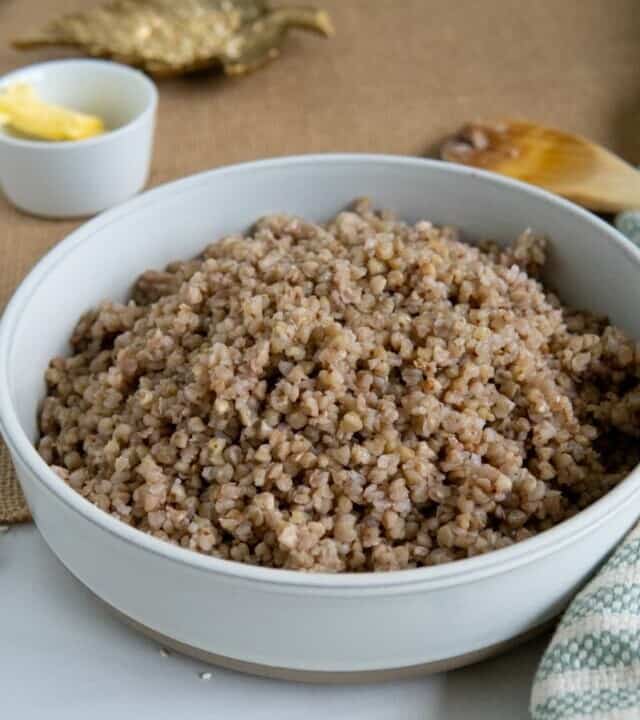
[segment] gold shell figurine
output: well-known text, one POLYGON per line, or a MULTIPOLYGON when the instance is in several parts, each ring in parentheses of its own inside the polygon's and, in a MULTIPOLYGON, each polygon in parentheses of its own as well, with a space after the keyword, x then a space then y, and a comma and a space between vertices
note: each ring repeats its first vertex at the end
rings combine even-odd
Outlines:
POLYGON ((279 45, 290 28, 302 28, 328 37, 334 33, 329 15, 324 11, 310 7, 271 6, 264 0, 113 0, 90 10, 68 14, 49 23, 40 32, 14 40, 14 47, 22 49, 53 45, 80 48, 91 56, 107 58, 139 67, 157 77, 178 75, 213 66, 221 66, 227 75, 241 75, 255 70, 279 54, 279 45))

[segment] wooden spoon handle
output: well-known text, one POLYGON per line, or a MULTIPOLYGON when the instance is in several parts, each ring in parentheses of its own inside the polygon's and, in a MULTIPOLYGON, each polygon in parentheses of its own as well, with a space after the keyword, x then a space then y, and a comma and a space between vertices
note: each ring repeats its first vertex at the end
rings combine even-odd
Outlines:
POLYGON ((551 189, 555 192, 564 196, 571 200, 592 210, 602 212, 619 212, 625 210, 640 209, 640 171, 606 149, 593 146, 598 162, 593 163, 588 173, 583 174, 579 179, 568 177, 563 181, 559 180, 551 189))
POLYGON ((599 187, 597 192, 591 193, 587 187, 578 190, 563 192, 555 191, 576 203, 597 212, 615 213, 627 210, 640 210, 640 172, 637 182, 620 187, 612 183, 605 188, 599 187))

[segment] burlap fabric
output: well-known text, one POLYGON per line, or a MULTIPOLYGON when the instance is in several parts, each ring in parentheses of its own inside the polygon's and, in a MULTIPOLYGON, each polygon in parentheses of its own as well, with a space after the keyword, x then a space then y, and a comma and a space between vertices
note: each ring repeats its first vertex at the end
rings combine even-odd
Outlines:
MULTIPOLYGON (((208 75, 160 82, 160 103, 151 186, 219 165, 285 154, 337 151, 380 152, 419 155, 430 152, 442 136, 468 119, 520 115, 591 136, 633 161, 640 162, 640 51, 637 0, 458 0, 449 3, 432 0, 313 0, 331 11, 338 34, 330 41, 302 34, 290 35, 280 60, 242 81, 208 75)), ((34 262, 49 248, 78 224, 38 220, 18 213, 0 196, 0 308, 34 262)), ((66 55, 49 49, 22 55, 9 47, 8 39, 58 13, 83 7, 94 0, 0 0, 0 75, 21 65, 66 55)), ((6 519, 7 498, 16 496, 5 454, 0 454, 0 522, 6 519)))
POLYGON ((29 511, 23 494, 18 483, 6 446, 0 440, 0 524, 5 523, 13 523, 22 522, 30 518, 29 511))

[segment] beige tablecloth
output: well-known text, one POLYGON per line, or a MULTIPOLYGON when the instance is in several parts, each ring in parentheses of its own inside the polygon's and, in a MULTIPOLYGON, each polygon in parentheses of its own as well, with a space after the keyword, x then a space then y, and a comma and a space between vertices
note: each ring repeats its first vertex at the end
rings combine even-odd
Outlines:
MULTIPOLYGON (((432 152, 442 136, 467 119, 510 115, 524 116, 591 136, 635 162, 640 162, 640 23, 637 0, 457 0, 448 3, 431 0, 321 0, 332 14, 338 33, 332 41, 301 34, 290 35, 280 60, 248 78, 235 81, 210 75, 160 82, 159 123, 150 185, 155 185, 215 166, 276 155, 334 151, 380 152, 419 155, 432 152)), ((34 262, 73 228, 77 223, 44 221, 22 215, 0 198, 0 307, 34 262)), ((9 48, 9 38, 61 11, 84 7, 92 0, 0 0, 0 72, 65 54, 51 49, 21 54, 9 48)), ((1 501, 9 496, 5 463, 0 452, 0 521, 10 519, 1 501)))

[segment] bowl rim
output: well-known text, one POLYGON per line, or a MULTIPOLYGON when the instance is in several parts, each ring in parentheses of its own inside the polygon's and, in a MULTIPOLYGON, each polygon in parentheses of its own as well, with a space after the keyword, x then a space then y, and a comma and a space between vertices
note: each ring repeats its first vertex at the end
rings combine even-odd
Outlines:
POLYGON ((351 153, 331 153, 280 157, 219 167, 164 184, 103 213, 78 227, 39 260, 18 286, 6 307, 0 323, 0 397, 7 399, 0 404, 0 428, 10 451, 56 499, 88 521, 123 541, 177 563, 197 570, 278 587, 351 592, 366 589, 384 593, 406 592, 409 585, 436 588, 471 582, 529 563, 574 542, 606 521, 640 491, 640 465, 604 496, 571 518, 533 537, 510 546, 481 555, 439 565, 385 572, 347 573, 313 573, 256 566, 209 556, 168 543, 129 526, 94 505, 67 485, 43 460, 21 426, 11 398, 8 367, 14 333, 35 289, 47 275, 82 243, 110 224, 160 202, 167 196, 173 197, 207 182, 212 175, 220 177, 307 165, 374 164, 398 167, 424 167, 447 173, 472 177, 499 187, 515 189, 561 209, 592 224, 606 235, 611 243, 640 269, 640 250, 612 226, 571 202, 534 186, 486 171, 436 160, 379 154, 351 153))
POLYGON ((145 105, 132 119, 120 126, 96 136, 78 140, 64 141, 40 140, 16 137, 0 132, 0 142, 8 146, 27 148, 38 151, 59 152, 76 148, 87 148, 113 141, 142 124, 149 115, 155 113, 158 105, 158 91, 156 85, 148 76, 138 69, 115 61, 87 58, 69 58, 57 60, 45 61, 21 67, 11 71, 0 77, 0 90, 11 81, 18 81, 22 77, 39 70, 52 71, 81 65, 87 68, 120 76, 128 81, 134 81, 146 90, 145 105))

